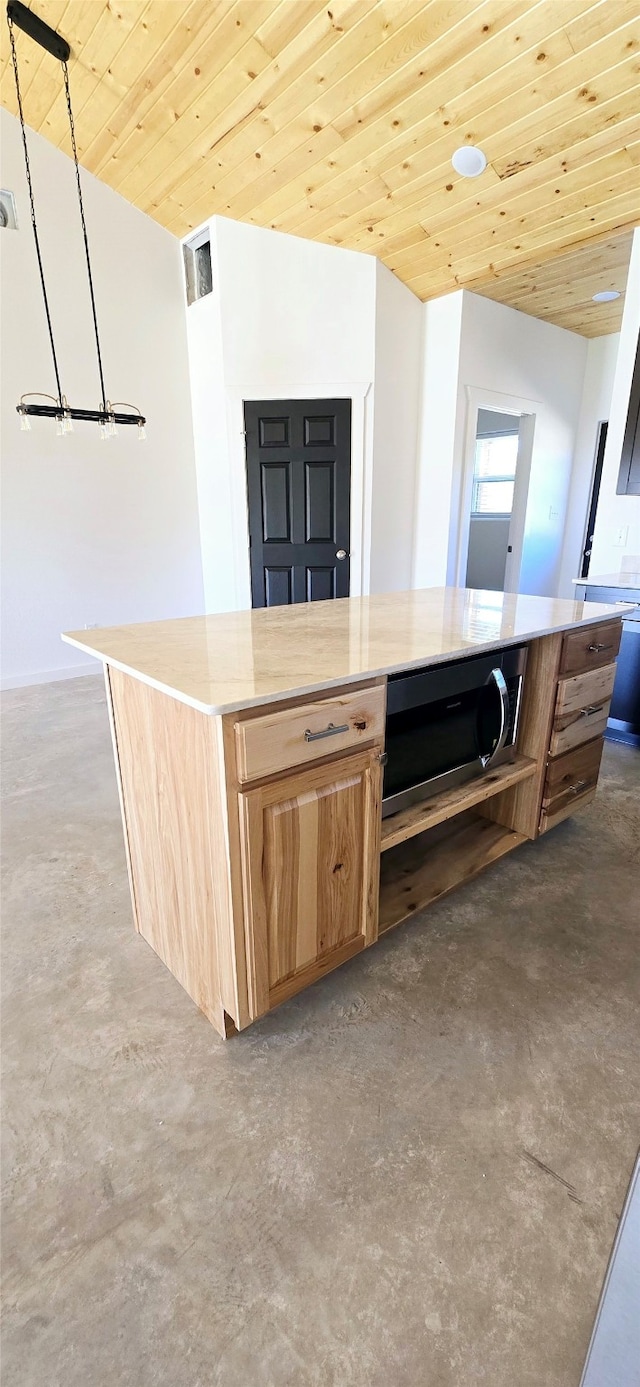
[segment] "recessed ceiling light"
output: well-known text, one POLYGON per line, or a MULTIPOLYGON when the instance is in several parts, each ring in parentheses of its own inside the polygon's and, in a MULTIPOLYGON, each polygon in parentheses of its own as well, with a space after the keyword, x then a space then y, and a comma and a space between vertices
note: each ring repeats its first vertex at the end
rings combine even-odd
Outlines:
POLYGON ((598 303, 606 303, 615 300, 620 297, 620 291, 612 290, 605 290, 597 293, 592 296, 592 301, 598 303))
POLYGON ((457 149, 454 153, 451 160, 454 170, 462 176, 471 178, 476 177, 483 173, 487 165, 487 159, 482 150, 472 145, 466 145, 457 149))

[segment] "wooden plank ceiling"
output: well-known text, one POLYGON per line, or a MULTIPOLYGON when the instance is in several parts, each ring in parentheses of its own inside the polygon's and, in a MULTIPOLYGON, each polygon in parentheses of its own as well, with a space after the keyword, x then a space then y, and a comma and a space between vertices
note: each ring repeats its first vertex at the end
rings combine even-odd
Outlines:
MULTIPOLYGON (((84 166, 179 237, 215 213, 376 255, 423 300, 464 286, 593 336, 619 328, 620 301, 596 312, 590 300, 595 288, 624 287, 629 238, 617 234, 640 222, 640 0, 327 0, 36 0, 33 8, 71 41, 70 77, 80 155, 84 166), (462 143, 479 144, 489 163, 479 179, 462 179, 451 169, 451 153, 462 143)), ((26 122, 69 153, 68 128, 56 61, 16 30, 26 122)), ((16 111, 5 32, 2 51, 2 101, 16 111)))

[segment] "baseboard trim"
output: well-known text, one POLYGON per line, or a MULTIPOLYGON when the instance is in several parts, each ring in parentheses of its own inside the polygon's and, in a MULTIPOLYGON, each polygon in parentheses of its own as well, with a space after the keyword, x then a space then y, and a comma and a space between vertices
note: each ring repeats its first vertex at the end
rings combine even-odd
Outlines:
POLYGON ((93 661, 61 668, 39 671, 35 671, 25 674, 7 676, 0 678, 0 691, 7 691, 14 689, 90 675, 99 675, 100 669, 97 661, 93 661))

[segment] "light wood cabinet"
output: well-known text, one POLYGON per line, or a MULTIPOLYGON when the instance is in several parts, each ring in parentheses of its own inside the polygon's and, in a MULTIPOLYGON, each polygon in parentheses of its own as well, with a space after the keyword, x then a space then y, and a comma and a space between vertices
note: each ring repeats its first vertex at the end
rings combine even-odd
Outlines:
POLYGON ((619 651, 622 632, 621 620, 609 620, 599 625, 578 628, 567 633, 563 640, 559 672, 562 675, 572 675, 585 672, 610 663, 614 661, 619 651))
POLYGON ((380 748, 349 755, 239 793, 245 924, 250 1015, 256 1018, 347 959, 377 938, 381 775, 380 748))
POLYGON ((541 809, 540 831, 544 832, 589 803, 595 795, 603 749, 603 737, 600 736, 561 755, 549 759, 541 809))
POLYGON ((385 729, 385 687, 378 685, 314 701, 236 722, 234 729, 238 780, 243 783, 274 775, 280 772, 316 762, 338 752, 352 751, 375 740, 383 744, 385 729))
POLYGON ((607 723, 616 670, 615 662, 596 669, 590 670, 559 681, 558 686, 555 713, 549 750, 551 756, 560 755, 604 733, 607 723))

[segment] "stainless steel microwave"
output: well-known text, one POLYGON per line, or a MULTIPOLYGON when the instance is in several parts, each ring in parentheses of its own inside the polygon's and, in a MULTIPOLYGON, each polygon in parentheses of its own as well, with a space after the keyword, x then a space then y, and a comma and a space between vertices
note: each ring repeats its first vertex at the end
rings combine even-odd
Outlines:
POLYGON ((387 695, 386 752, 383 787, 383 818, 514 758, 527 654, 526 646, 508 648, 388 678, 387 695))

